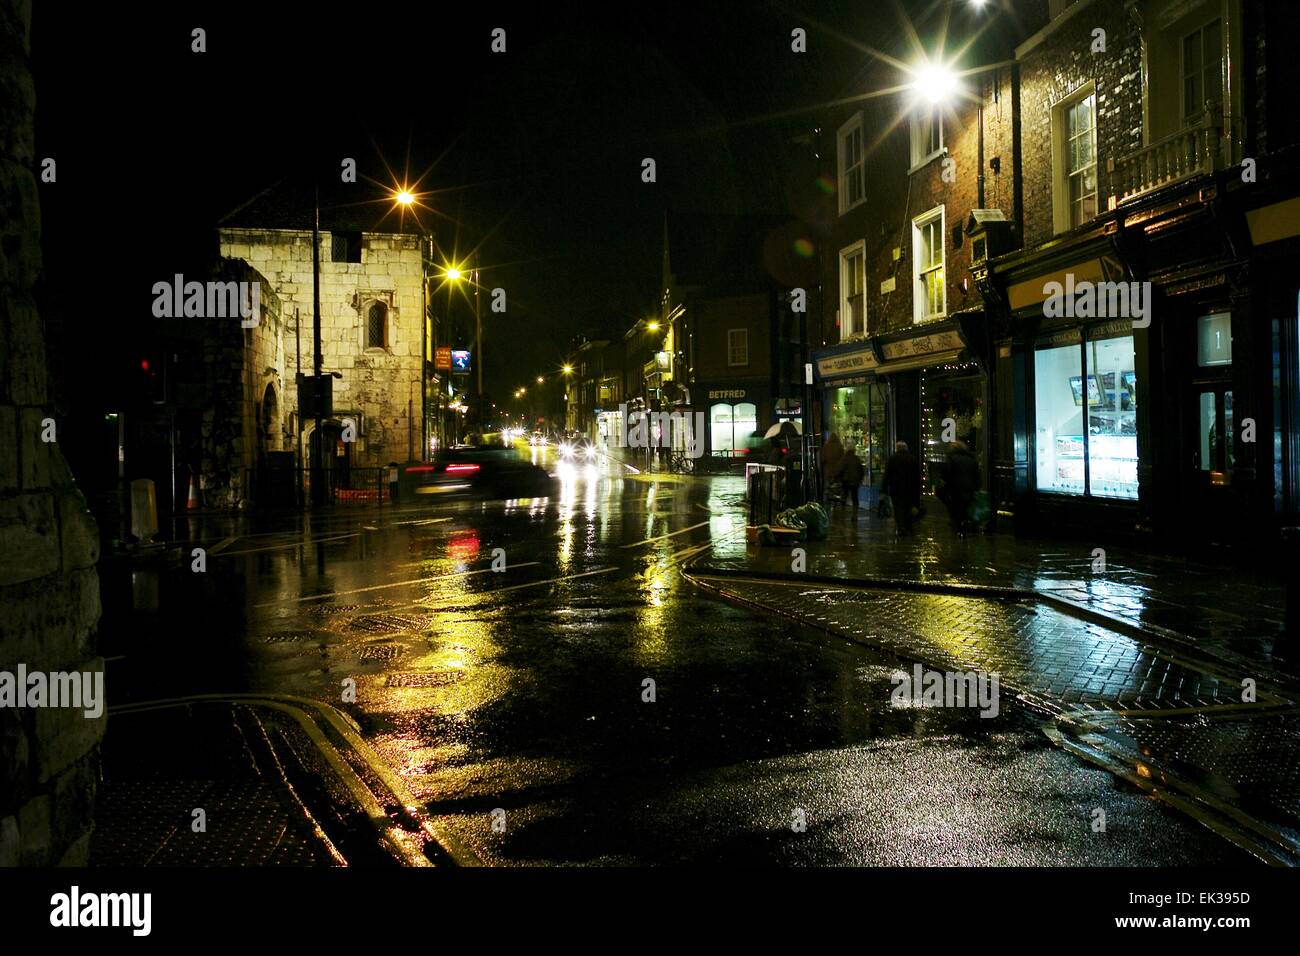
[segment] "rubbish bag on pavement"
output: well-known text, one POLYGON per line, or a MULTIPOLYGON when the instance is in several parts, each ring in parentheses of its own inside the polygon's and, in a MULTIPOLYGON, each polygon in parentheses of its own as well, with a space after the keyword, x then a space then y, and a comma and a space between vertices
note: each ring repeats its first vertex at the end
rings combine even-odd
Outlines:
POLYGON ((829 517, 822 505, 814 500, 794 509, 794 514, 806 526, 808 540, 826 540, 829 528, 829 517))
POLYGON ((989 496, 986 491, 981 490, 976 492, 974 497, 968 509, 967 519, 976 524, 984 524, 991 516, 991 509, 989 496))

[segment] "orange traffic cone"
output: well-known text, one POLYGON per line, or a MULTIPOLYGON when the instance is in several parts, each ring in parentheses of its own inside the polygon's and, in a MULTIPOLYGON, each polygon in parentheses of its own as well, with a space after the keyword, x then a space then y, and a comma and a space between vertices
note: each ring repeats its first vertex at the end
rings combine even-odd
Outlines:
POLYGON ((187 510, 201 510, 201 505, 199 499, 197 486, 195 477, 191 474, 189 482, 187 505, 187 510))

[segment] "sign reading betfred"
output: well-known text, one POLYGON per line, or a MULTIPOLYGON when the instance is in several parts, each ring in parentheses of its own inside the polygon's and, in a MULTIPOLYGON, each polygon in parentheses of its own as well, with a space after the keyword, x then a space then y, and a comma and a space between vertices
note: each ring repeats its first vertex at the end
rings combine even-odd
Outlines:
POLYGON ((468 372, 471 368, 471 352, 468 350, 451 350, 451 370, 455 372, 468 372))

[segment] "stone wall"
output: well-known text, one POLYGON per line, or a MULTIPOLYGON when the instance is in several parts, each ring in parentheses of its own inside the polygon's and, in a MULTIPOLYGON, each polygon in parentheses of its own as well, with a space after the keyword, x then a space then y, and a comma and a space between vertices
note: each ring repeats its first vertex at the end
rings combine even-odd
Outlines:
MULTIPOLYGON (((352 447, 352 464, 369 467, 407 459, 409 435, 414 434, 414 455, 419 458, 423 327, 423 279, 421 243, 416 235, 362 233, 361 263, 331 261, 331 233, 320 233, 320 271, 323 370, 343 373, 333 384, 335 418, 351 412, 363 415, 363 432, 352 447), (387 344, 383 349, 365 348, 365 325, 368 306, 377 300, 388 306, 387 344)), ((301 365, 304 374, 312 373, 312 325, 313 303, 312 246, 310 231, 234 228, 220 229, 221 255, 245 260, 265 276, 278 296, 286 323, 284 387, 280 397, 287 427, 298 406, 295 381, 296 363, 293 317, 296 308, 300 319, 301 365)), ((305 423, 304 448, 308 447, 311 423, 305 423)))
MULTIPOLYGON (((38 185, 34 173, 34 90, 29 66, 30 4, 0 0, 0 279, 0 671, 14 673, 21 662, 31 671, 101 671, 104 663, 94 655, 94 637, 100 613, 97 531, 58 446, 42 440, 43 420, 51 416, 43 325, 31 291, 41 268, 38 185)), ((84 864, 87 860, 104 718, 87 719, 81 709, 0 707, 0 865, 84 864)))

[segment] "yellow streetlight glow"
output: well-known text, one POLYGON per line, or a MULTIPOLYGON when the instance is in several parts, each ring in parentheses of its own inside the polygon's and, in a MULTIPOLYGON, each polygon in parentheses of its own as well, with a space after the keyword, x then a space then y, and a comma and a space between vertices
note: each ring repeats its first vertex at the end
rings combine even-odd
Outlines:
POLYGON ((457 281, 462 278, 463 274, 457 267, 448 267, 445 272, 445 276, 448 280, 457 281))
POLYGON ((958 83, 957 78, 953 71, 940 63, 929 63, 916 70, 915 78, 912 84, 913 89, 930 103, 937 105, 945 101, 956 91, 958 83))
POLYGON ((537 384, 542 384, 544 383, 544 379, 542 376, 538 376, 536 380, 537 384))
POLYGON ((397 203, 403 206, 409 206, 414 203, 415 199, 414 195, 410 192, 404 189, 398 191, 395 196, 395 199, 397 203))
POLYGON ((562 367, 563 374, 573 374, 573 367, 567 364, 562 367))
POLYGON ((647 323, 647 328, 651 331, 656 331, 660 328, 660 323, 656 321, 651 321, 647 323))

